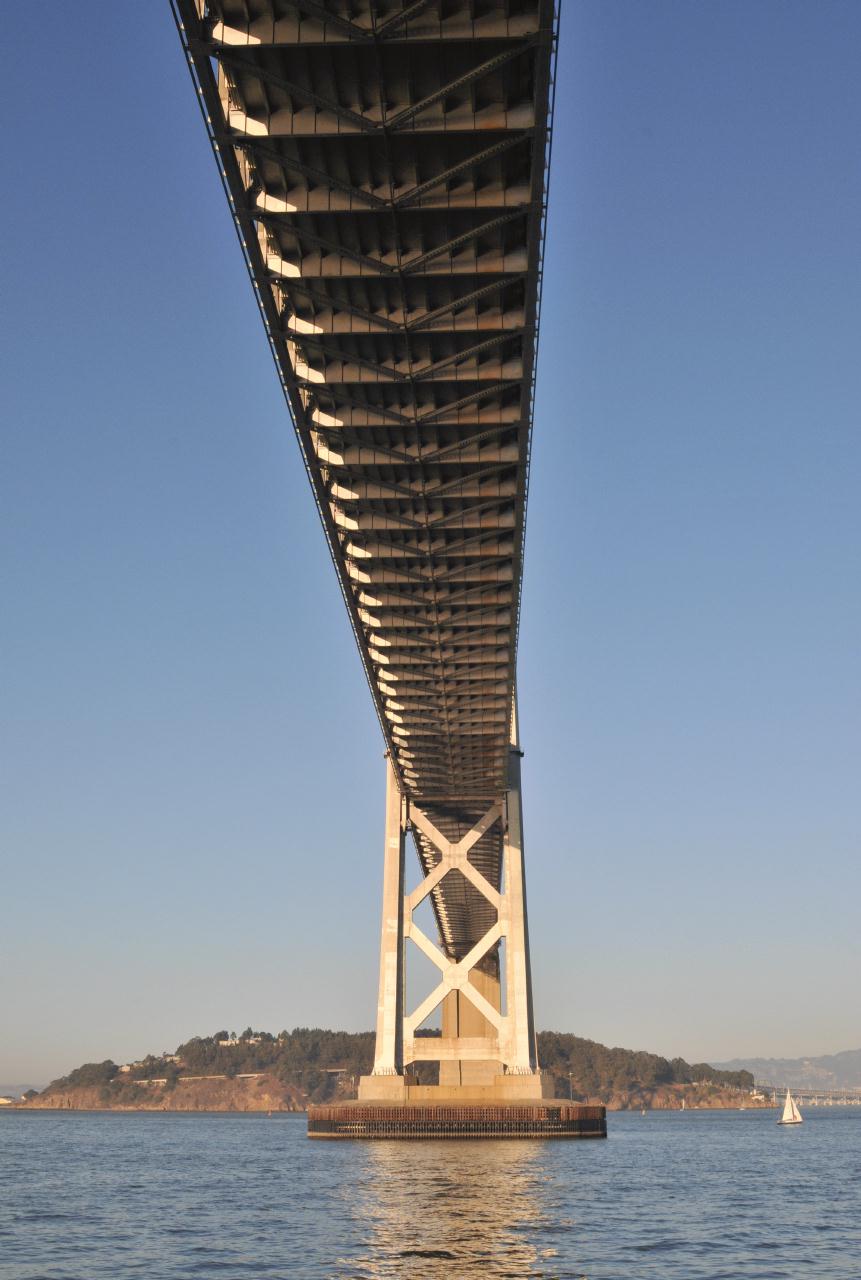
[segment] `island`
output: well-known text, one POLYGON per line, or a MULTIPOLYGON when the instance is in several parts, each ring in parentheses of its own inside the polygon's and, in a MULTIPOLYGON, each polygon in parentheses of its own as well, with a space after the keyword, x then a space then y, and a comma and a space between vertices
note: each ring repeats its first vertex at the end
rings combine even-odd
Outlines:
MULTIPOLYGON (((304 1111, 309 1104, 354 1098, 358 1078, 372 1069, 374 1034, 301 1028, 274 1034, 248 1028, 239 1035, 222 1030, 208 1036, 194 1036, 171 1053, 151 1054, 138 1061, 118 1065, 112 1060, 81 1065, 37 1092, 30 1090, 15 1104, 18 1109, 127 1110, 258 1112, 304 1111)), ((727 1070, 622 1048, 612 1048, 571 1034, 547 1031, 538 1034, 538 1049, 542 1070, 554 1076, 556 1096, 587 1104, 602 1104, 611 1110, 752 1107, 770 1104, 755 1091, 753 1074, 745 1070, 727 1070)), ((416 1083, 434 1083, 435 1064, 423 1063, 412 1069, 416 1083)))

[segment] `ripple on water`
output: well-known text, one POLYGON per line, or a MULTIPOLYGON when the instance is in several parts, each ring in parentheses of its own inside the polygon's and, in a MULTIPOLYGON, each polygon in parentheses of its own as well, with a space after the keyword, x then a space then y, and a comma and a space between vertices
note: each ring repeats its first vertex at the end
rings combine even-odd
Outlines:
POLYGON ((620 1280, 800 1280, 858 1280, 861 1275, 861 1110, 844 1108, 812 1117, 786 1143, 770 1112, 613 1115, 607 1143, 446 1142, 308 1143, 302 1117, 0 1114, 0 1280, 203 1280, 217 1276, 271 1280, 375 1280, 382 1277, 428 1280, 620 1280))

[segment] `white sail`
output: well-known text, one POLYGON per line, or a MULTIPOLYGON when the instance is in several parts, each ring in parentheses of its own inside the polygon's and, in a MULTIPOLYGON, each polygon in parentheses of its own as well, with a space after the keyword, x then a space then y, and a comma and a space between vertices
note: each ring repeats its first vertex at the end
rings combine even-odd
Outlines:
POLYGON ((787 1089, 783 1112, 779 1124, 790 1124, 801 1123, 803 1118, 791 1094, 789 1089, 787 1089))

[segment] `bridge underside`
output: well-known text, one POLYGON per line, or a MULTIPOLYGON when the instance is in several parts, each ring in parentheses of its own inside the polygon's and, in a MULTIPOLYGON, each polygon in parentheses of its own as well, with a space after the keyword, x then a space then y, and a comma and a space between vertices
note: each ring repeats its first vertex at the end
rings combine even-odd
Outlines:
POLYGON ((172 0, 184 45, 387 745, 388 771, 386 878, 376 1076, 402 1078, 407 1063, 431 1056, 442 1060, 441 1079, 453 1084, 536 1070, 523 884, 519 765, 514 714, 515 670, 556 22, 551 0, 172 0), (403 1010, 403 955, 409 939, 440 969, 440 984, 412 1015, 403 1010), (412 893, 404 881, 403 838, 409 830, 415 840, 422 881, 412 893), (431 942, 412 915, 425 898, 432 903, 439 939, 431 942), (415 1035, 435 1005, 444 1007, 438 1042, 415 1035))

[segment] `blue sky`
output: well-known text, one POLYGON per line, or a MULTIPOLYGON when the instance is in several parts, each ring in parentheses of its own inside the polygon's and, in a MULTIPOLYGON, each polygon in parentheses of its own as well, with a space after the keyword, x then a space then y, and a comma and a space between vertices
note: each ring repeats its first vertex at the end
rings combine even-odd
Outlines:
MULTIPOLYGON (((565 1, 529 512, 520 676, 531 925, 538 1025, 691 1059, 831 1052, 861 1044, 857 1011, 859 864, 859 442, 861 290, 861 94, 857 74, 861 11, 856 4, 565 1)), ((2 284, 4 664, 0 927, 0 1080, 47 1079, 85 1059, 127 1059, 221 1027, 371 1026, 374 1011, 383 809, 383 745, 167 6, 101 4, 46 22, 42 9, 19 7, 10 29, 2 284)))

